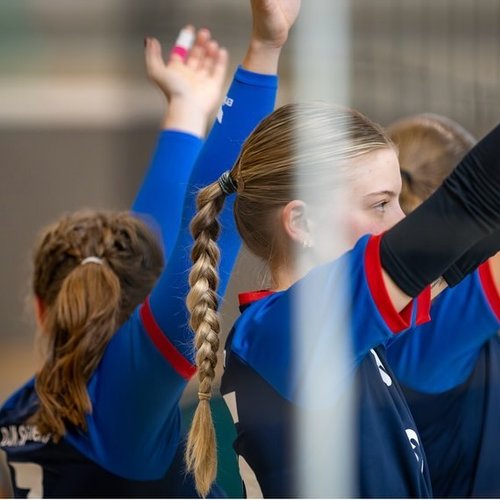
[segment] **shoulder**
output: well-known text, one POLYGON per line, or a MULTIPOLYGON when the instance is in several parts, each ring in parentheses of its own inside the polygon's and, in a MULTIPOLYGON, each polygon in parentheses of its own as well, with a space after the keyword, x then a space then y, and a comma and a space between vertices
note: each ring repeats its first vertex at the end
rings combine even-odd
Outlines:
POLYGON ((4 422, 10 420, 23 421, 33 414, 38 405, 38 398, 35 389, 35 381, 34 377, 27 382, 13 393, 3 404, 0 409, 0 426, 4 422))

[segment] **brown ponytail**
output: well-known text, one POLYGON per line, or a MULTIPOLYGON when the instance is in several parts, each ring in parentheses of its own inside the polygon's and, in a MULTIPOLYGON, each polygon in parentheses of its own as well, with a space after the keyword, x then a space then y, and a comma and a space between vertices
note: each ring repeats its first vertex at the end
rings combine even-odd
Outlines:
POLYGON ((42 338, 46 345, 46 359, 35 380, 40 405, 32 420, 43 434, 50 433, 56 442, 65 432, 69 424, 86 430, 86 416, 93 410, 87 390, 87 383, 98 365, 109 341, 119 326, 146 297, 163 268, 162 251, 154 236, 144 224, 126 213, 81 212, 63 218, 45 231, 35 253, 35 266, 33 283, 34 293, 42 303, 44 311, 41 318, 42 338), (89 257, 94 257, 92 261, 84 261, 89 257))
POLYGON ((91 375, 97 366, 105 347, 116 329, 120 298, 120 283, 118 278, 106 264, 89 263, 84 265, 77 265, 65 278, 53 306, 48 310, 43 322, 43 331, 60 332, 51 338, 52 344, 49 348, 53 355, 53 362, 46 363, 38 375, 36 385, 41 404, 37 425, 42 433, 52 432, 56 439, 65 433, 65 421, 86 430, 85 414, 91 413, 91 405, 86 386, 91 375))
POLYGON ((200 191, 197 200, 198 211, 191 224, 191 231, 195 241, 191 253, 193 264, 189 277, 190 290, 186 302, 190 315, 190 326, 195 333, 196 363, 198 368, 199 390, 198 394, 199 400, 193 420, 188 438, 185 456, 188 470, 194 473, 197 491, 205 498, 215 478, 217 470, 216 439, 210 406, 219 342, 220 323, 217 311, 218 304, 217 289, 219 279, 217 270, 220 254, 216 243, 220 230, 220 225, 217 218, 223 207, 225 196, 219 184, 215 183, 200 191))

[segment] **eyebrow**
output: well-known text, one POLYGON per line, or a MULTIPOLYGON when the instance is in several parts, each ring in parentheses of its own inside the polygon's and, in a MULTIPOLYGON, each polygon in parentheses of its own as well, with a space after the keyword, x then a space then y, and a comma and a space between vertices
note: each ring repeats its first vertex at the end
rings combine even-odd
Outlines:
POLYGON ((375 192, 364 195, 364 198, 380 196, 381 195, 389 196, 390 197, 394 197, 399 196, 393 191, 387 190, 383 190, 381 191, 375 192))

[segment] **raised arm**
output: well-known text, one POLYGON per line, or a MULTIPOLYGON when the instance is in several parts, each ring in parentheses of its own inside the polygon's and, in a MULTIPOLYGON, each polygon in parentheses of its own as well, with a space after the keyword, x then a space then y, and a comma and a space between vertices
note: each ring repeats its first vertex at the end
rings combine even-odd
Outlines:
MULTIPOLYGON (((209 405, 217 360, 218 336, 209 334, 203 324, 197 325, 191 320, 191 326, 196 332, 197 365, 203 367, 197 371, 200 384, 198 393, 200 400, 194 416, 186 450, 186 460, 188 469, 194 473, 198 492, 204 497, 215 479, 217 464, 215 436, 209 405), (202 343, 204 348, 200 349, 202 343)), ((300 0, 252 0, 253 28, 248 51, 244 62, 246 71, 241 67, 235 78, 235 84, 239 78, 242 85, 239 90, 250 96, 248 85, 258 83, 256 76, 260 81, 267 76, 247 71, 276 71, 279 54, 298 13, 300 0)), ((274 103, 267 99, 259 101, 259 116, 256 115, 257 101, 244 103, 243 94, 238 95, 237 88, 232 88, 234 95, 224 102, 233 109, 226 109, 221 117, 223 126, 227 112, 233 119, 237 109, 246 117, 239 127, 237 147, 232 148, 232 160, 218 164, 218 170, 207 176, 192 176, 193 184, 201 188, 215 181, 225 171, 232 167, 243 141, 262 118, 271 111, 274 103), (247 119, 253 115, 253 120, 247 119)), ((219 224, 224 228, 219 243, 221 258, 219 266, 219 295, 223 295, 241 243, 236 228, 232 212, 234 200, 227 200, 218 221, 208 231, 219 233, 219 224)), ((197 291, 203 298, 201 308, 209 311, 217 309, 218 301, 211 289, 216 278, 212 262, 216 259, 217 249, 206 263, 197 280, 201 285, 197 291)), ((181 234, 175 248, 180 251, 178 257, 183 269, 190 267, 191 261, 186 245, 190 246, 194 243, 187 226, 196 212, 195 192, 190 201, 187 197, 183 220, 186 233, 181 234)), ((177 314, 176 325, 180 326, 179 321, 187 322, 188 316, 185 306, 179 300, 176 305, 170 300, 175 309, 182 307, 182 315, 177 314)), ((168 296, 187 296, 187 281, 181 290, 168 292, 168 296)), ((220 327, 215 318, 216 325, 211 325, 218 334, 220 327)), ((151 304, 154 309, 156 298, 154 293, 151 297, 151 304)), ((189 353, 192 360, 192 346, 189 353)), ((273 77, 268 73, 267 79, 273 77)), ((170 314, 176 314, 171 309, 170 314)))
MULTIPOLYGON (((191 360, 193 355, 191 337, 187 327, 188 317, 184 302, 188 290, 187 275, 191 265, 190 250, 193 241, 188 227, 195 212, 197 190, 216 180, 222 173, 232 167, 238 156, 242 143, 259 122, 274 109, 277 86, 277 71, 279 55, 298 10, 299 0, 252 0, 254 23, 248 49, 242 66, 237 69, 232 83, 203 149, 199 156, 191 176, 184 206, 180 234, 166 269, 150 298, 150 304, 157 322, 179 349, 191 360), (275 5, 279 5, 283 8, 275 12, 275 5)), ((219 295, 223 296, 241 244, 232 213, 233 202, 228 200, 219 221, 224 228, 220 241, 221 254, 219 295)))
POLYGON ((167 106, 161 125, 161 130, 153 158, 131 209, 145 217, 148 222, 160 232, 167 259, 172 251, 179 229, 183 203, 188 181, 196 159, 201 149, 208 124, 208 119, 220 101, 227 64, 227 50, 220 48, 207 29, 202 29, 195 33, 193 26, 187 26, 181 32, 179 39, 185 45, 189 45, 189 38, 195 38, 193 47, 177 47, 178 50, 172 50, 167 61, 164 60, 160 43, 156 38, 145 38, 145 59, 147 75, 153 84, 159 89, 166 99, 167 106))
POLYGON ((242 66, 249 71, 265 74, 276 74, 278 70, 279 57, 282 49, 288 38, 289 30, 296 20, 300 7, 300 0, 251 0, 252 18, 252 35, 242 66))
MULTIPOLYGON (((164 270, 150 297, 112 339, 100 365, 99 388, 95 393, 102 412, 128 416, 99 436, 100 450, 115 450, 107 462, 112 463, 116 474, 132 468, 135 479, 145 479, 160 476, 170 464, 172 444, 178 442, 180 430, 179 400, 189 378, 194 374, 192 336, 188 326, 188 315, 184 303, 188 287, 187 279, 190 266, 190 248, 192 241, 188 226, 195 209, 196 190, 217 178, 236 161, 242 142, 259 121, 273 110, 277 88, 277 74, 263 74, 252 71, 256 64, 266 58, 266 50, 254 51, 254 42, 261 39, 253 35, 248 52, 253 61, 244 68, 238 68, 224 103, 190 176, 183 208, 180 233, 164 270), (137 444, 138 453, 133 457, 126 453, 124 435, 137 444), (141 433, 133 432, 137 428, 149 429, 147 440, 141 433), (159 470, 158 463, 164 464, 163 470, 159 470), (163 460, 154 460, 159 455, 163 460)), ((232 237, 226 240, 227 248, 223 249, 223 266, 227 277, 236 258, 240 243, 233 228, 232 237)), ((225 215, 229 227, 234 228, 231 213, 229 209, 225 215)), ((275 47, 270 55, 277 67, 275 47)))
MULTIPOLYGON (((425 287, 439 279, 451 267, 479 243, 489 238, 500 229, 500 126, 497 126, 470 151, 434 194, 407 217, 381 237, 380 254, 386 285, 390 296, 397 310, 403 309, 412 297, 417 296, 425 287)), ((470 255, 469 270, 473 270, 484 261, 484 256, 473 253, 470 255)), ((492 249, 490 255, 496 252, 492 249)), ((442 290, 444 285, 438 285, 442 290)))
MULTIPOLYGON (((169 467, 179 443, 181 428, 181 421, 178 403, 189 375, 179 367, 178 359, 187 363, 173 347, 165 353, 165 348, 161 341, 167 342, 146 305, 139 312, 139 307, 114 335, 106 348, 102 359, 88 386, 88 391, 95 410, 88 418, 88 433, 70 433, 66 438, 88 456, 110 471, 131 479, 148 480, 161 478, 169 467)), ((227 59, 226 51, 219 48, 206 29, 197 32, 195 44, 186 59, 175 53, 164 64, 158 40, 150 39, 146 41, 146 63, 150 77, 160 88, 167 100, 168 106, 162 126, 168 128, 161 133, 157 151, 133 207, 138 212, 145 213, 153 225, 159 226, 168 252, 177 236, 187 181, 202 145, 201 140, 209 113, 217 99, 223 78, 227 59)))

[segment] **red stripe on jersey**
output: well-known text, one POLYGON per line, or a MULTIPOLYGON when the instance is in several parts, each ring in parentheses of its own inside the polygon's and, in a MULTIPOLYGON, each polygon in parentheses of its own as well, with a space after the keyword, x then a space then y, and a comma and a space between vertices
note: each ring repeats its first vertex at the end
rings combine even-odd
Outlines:
POLYGON ((380 242, 382 235, 371 236, 368 242, 365 253, 365 269, 368 285, 373 299, 379 311, 390 330, 394 333, 398 333, 408 328, 411 323, 413 308, 413 300, 399 313, 395 308, 388 293, 384 282, 380 256, 380 242))
POLYGON ((479 275, 483 290, 492 309, 498 319, 500 319, 500 297, 499 292, 496 286, 491 267, 490 263, 491 262, 487 261, 480 266, 479 267, 479 275))
POLYGON ((153 343, 164 357, 171 365, 184 379, 188 380, 196 373, 196 367, 189 362, 176 348, 164 334, 154 318, 148 297, 141 307, 140 310, 140 316, 145 329, 153 343))
POLYGON ((253 291, 241 293, 238 296, 239 301, 239 305, 242 306, 247 305, 275 293, 271 290, 259 290, 257 291, 253 291))
POLYGON ((431 306, 431 287, 429 284, 421 293, 417 298, 417 305, 416 326, 424 324, 431 320, 430 310, 431 306))

